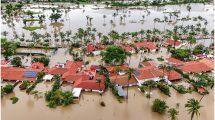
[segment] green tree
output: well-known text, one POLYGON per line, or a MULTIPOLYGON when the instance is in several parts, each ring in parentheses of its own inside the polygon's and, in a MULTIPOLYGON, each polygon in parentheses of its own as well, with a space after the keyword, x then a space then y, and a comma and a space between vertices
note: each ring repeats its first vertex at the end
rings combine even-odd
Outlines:
POLYGON ((102 55, 102 59, 105 63, 113 65, 117 65, 122 64, 124 63, 127 56, 127 52, 123 49, 120 47, 112 45, 112 46, 107 47, 103 53, 102 51, 101 57, 102 55))
POLYGON ((22 62, 20 57, 14 57, 11 62, 12 65, 17 67, 21 67, 22 66, 22 62))
POLYGON ((189 114, 191 114, 191 120, 193 120, 194 115, 196 115, 198 117, 200 114, 199 109, 203 106, 201 106, 199 101, 194 99, 193 97, 192 99, 188 99, 187 103, 185 104, 185 108, 186 107, 189 114))
POLYGON ((128 99, 128 93, 129 81, 132 77, 132 72, 133 74, 134 70, 133 68, 130 68, 126 71, 128 75, 127 84, 127 94, 126 99, 128 99))
POLYGON ((152 109, 154 112, 159 112, 157 113, 163 114, 166 110, 168 107, 166 104, 166 102, 159 99, 155 99, 153 102, 152 109))
POLYGON ((178 112, 175 108, 171 108, 168 110, 168 114, 171 119, 172 120, 176 120, 177 118, 178 113, 179 115, 179 110, 178 112))
POLYGON ((3 89, 4 89, 4 92, 8 94, 8 93, 12 93, 14 88, 15 87, 11 84, 7 84, 3 89))
POLYGON ((2 48, 1 53, 3 55, 6 60, 8 60, 8 56, 9 57, 15 54, 16 52, 17 44, 11 41, 7 41, 7 39, 1 39, 1 50, 2 48))

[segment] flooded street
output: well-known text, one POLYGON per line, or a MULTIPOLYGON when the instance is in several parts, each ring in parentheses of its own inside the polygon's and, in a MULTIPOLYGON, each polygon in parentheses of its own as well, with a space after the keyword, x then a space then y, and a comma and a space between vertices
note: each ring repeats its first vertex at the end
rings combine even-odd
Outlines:
MULTIPOLYGON (((1 102, 2 112, 2 120, 30 120, 28 119, 35 120, 70 120, 76 120, 74 119, 83 120, 89 119, 96 120, 137 120, 141 119, 154 120, 169 120, 167 113, 163 115, 156 113, 152 112, 151 108, 152 102, 155 98, 159 98, 165 100, 167 104, 170 108, 175 108, 177 103, 179 103, 179 113, 178 120, 189 120, 190 116, 183 105, 187 102, 187 99, 192 98, 199 100, 201 97, 200 95, 194 92, 191 94, 178 94, 175 90, 171 88, 171 97, 166 96, 157 89, 153 90, 151 99, 147 99, 137 88, 138 87, 133 87, 129 88, 129 97, 128 102, 124 101, 121 104, 112 93, 110 90, 104 93, 102 97, 97 93, 87 92, 83 92, 80 99, 79 103, 74 104, 64 107, 58 107, 54 109, 50 109, 45 105, 47 104, 43 98, 37 98, 32 95, 27 95, 24 91, 20 91, 17 86, 15 89, 15 93, 7 95, 3 98, 1 102), (13 96, 18 96, 19 100, 16 104, 12 104, 9 98, 13 96), (99 103, 102 98, 106 105, 105 107, 101 107, 99 103), (8 115, 12 113, 14 115, 8 115)), ((213 120, 214 116, 213 115, 214 110, 213 109, 213 101, 214 103, 213 94, 214 94, 213 90, 209 90, 210 94, 205 96, 202 101, 200 105, 205 106, 200 109, 201 116, 198 119, 194 117, 194 120, 213 120)), ((41 92, 45 92, 45 91, 50 89, 50 83, 39 83, 36 89, 41 92)))

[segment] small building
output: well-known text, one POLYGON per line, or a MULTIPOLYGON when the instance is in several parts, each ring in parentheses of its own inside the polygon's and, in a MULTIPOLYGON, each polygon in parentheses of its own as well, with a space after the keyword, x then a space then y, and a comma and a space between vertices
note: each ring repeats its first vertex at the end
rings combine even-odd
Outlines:
POLYGON ((49 74, 48 74, 44 76, 43 79, 43 80, 47 81, 51 81, 53 77, 53 75, 49 74))
POLYGON ((122 86, 120 86, 116 85, 118 96, 123 97, 127 96, 126 95, 126 94, 123 89, 122 86))
POLYGON ((73 88, 72 93, 73 93, 73 97, 79 99, 81 94, 82 88, 73 88))

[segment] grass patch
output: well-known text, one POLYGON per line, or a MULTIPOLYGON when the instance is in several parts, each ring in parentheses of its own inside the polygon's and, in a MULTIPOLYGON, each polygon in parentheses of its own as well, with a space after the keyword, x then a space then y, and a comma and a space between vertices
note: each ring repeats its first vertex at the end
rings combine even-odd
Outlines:
POLYGON ((27 27, 23 27, 23 29, 27 30, 32 31, 43 28, 42 26, 25 26, 27 27))

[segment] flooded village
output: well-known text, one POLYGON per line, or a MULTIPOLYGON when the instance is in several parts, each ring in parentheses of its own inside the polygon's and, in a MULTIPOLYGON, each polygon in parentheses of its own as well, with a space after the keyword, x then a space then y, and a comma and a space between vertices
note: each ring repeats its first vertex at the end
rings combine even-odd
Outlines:
POLYGON ((207 120, 214 120, 214 26, 213 1, 202 0, 202 1, 176 1, 171 0, 165 1, 102 1, 85 0, 63 1, 59 0, 41 1, 32 1, 28 0, 20 1, 1 0, 1 11, 1 119, 4 120, 71 120, 75 119, 80 120, 90 119, 95 120, 207 120))

